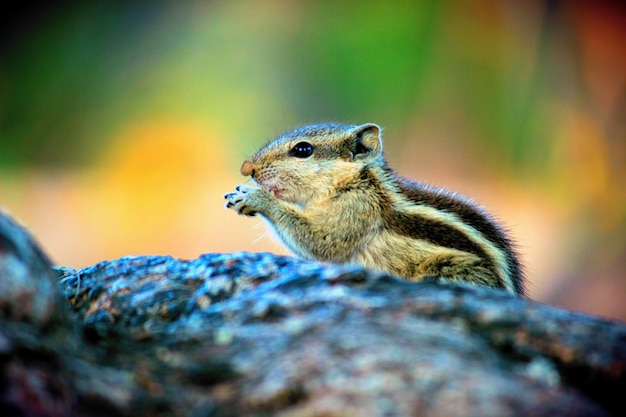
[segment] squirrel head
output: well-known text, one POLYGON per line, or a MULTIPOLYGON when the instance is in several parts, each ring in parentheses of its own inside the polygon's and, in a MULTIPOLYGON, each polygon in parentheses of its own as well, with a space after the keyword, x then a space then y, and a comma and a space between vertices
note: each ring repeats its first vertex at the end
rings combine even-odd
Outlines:
POLYGON ((360 172, 370 164, 383 164, 383 154, 381 128, 375 124, 369 123, 364 125, 354 126, 335 124, 325 124, 304 126, 284 134, 264 146, 254 155, 245 161, 241 168, 242 175, 251 177, 256 183, 270 191, 278 198, 305 207, 309 202, 327 198, 336 190, 358 177, 360 172))

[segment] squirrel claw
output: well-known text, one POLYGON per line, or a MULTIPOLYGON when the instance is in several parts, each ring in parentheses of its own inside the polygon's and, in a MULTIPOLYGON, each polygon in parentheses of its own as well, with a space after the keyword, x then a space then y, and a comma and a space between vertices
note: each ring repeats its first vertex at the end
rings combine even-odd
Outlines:
POLYGON ((235 188, 236 192, 224 194, 224 198, 228 201, 225 206, 228 209, 233 209, 240 215, 250 216, 254 216, 257 214, 257 210, 252 208, 251 202, 252 195, 251 191, 254 191, 254 189, 246 186, 239 185, 235 188))

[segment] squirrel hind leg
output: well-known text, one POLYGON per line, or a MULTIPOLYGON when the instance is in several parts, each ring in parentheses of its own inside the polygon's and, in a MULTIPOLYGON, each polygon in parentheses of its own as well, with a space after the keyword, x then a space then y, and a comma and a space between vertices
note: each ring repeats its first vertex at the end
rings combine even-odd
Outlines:
POLYGON ((484 265, 484 261, 480 258, 472 254, 462 255, 440 254, 425 260, 419 265, 415 274, 407 279, 416 281, 428 277, 437 277, 446 279, 452 281, 466 282, 500 288, 504 288, 499 278, 494 274, 493 270, 484 265))

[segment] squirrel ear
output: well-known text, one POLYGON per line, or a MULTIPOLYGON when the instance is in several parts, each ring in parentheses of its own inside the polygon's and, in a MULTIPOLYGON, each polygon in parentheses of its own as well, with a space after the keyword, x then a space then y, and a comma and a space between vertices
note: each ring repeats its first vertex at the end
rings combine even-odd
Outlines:
POLYGON ((382 152, 382 147, 381 128, 377 125, 372 123, 368 123, 355 128, 353 132, 351 147, 351 154, 354 159, 364 159, 374 157, 378 155, 382 152))

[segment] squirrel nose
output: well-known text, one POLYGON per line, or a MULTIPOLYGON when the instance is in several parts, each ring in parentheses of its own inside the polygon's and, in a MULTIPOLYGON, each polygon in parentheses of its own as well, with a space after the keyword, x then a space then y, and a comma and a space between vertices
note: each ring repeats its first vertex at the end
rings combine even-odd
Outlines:
POLYGON ((249 176, 254 177, 256 165, 247 160, 242 164, 240 171, 243 176, 249 176))

